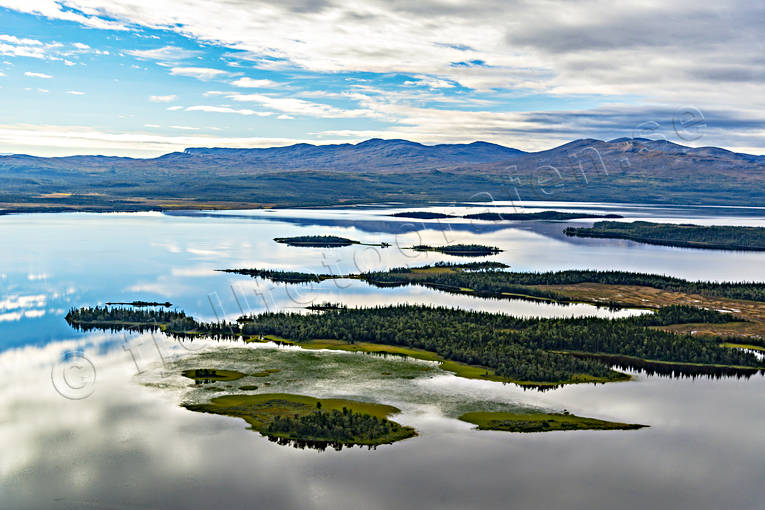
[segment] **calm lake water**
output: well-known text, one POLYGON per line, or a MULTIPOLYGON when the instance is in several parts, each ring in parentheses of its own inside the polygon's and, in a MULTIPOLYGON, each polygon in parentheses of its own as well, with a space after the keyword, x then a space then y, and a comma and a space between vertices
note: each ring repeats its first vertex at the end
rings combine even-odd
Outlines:
MULTIPOLYGON (((521 271, 581 268, 654 272, 692 279, 765 281, 765 253, 694 250, 643 245, 627 241, 566 238, 562 228, 591 222, 483 222, 456 219, 425 221, 388 217, 396 206, 341 209, 117 214, 47 214, 0 216, 0 370, 6 382, 0 388, 0 509, 163 508, 386 509, 393 508, 572 509, 765 509, 765 376, 742 379, 674 379, 636 374, 633 382, 573 386, 542 392, 489 382, 460 379, 421 362, 383 359, 348 353, 316 352, 204 341, 181 345, 158 334, 75 332, 63 320, 68 308, 136 299, 166 301, 196 317, 210 320, 266 310, 300 310, 312 302, 330 301, 356 305, 423 303, 505 312, 524 316, 629 315, 637 310, 610 311, 586 305, 565 306, 510 300, 482 300, 414 287, 380 290, 349 279, 289 287, 214 270, 235 267, 277 268, 343 274, 374 269, 473 260, 399 249, 416 244, 478 243, 496 245, 505 251, 491 258, 521 271), (192 413, 178 406, 182 401, 206 399, 217 393, 195 390, 179 371, 200 365, 283 367, 267 391, 289 391, 320 396, 344 396, 392 404, 403 410, 394 420, 416 427, 420 436, 373 450, 357 448, 319 452, 280 446, 247 429, 240 419, 192 413), (453 418, 466 410, 536 407, 651 426, 638 431, 586 431, 520 435, 479 431, 453 418), (336 249, 304 249, 275 244, 272 237, 330 233, 370 243, 391 242, 389 249, 359 246, 336 249), (393 370, 408 377, 381 377, 381 372, 393 370)), ((623 214, 626 219, 765 226, 765 209, 655 207, 611 204, 495 203, 460 207, 433 207, 428 210, 458 214, 492 211, 522 212, 549 209, 623 214)))

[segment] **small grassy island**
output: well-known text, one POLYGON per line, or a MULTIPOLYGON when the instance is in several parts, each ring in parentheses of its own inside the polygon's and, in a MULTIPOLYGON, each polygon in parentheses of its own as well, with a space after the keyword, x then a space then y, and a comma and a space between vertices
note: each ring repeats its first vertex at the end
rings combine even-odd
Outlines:
POLYGON ((739 250, 750 251, 765 251, 765 228, 761 227, 729 226, 707 226, 687 224, 668 224, 639 221, 627 223, 608 221, 597 222, 590 228, 568 228, 564 231, 567 236, 598 238, 623 239, 649 244, 668 246, 692 248, 739 250))
POLYGON ((307 447, 322 449, 330 446, 338 450, 345 446, 377 446, 416 436, 416 431, 388 419, 392 415, 400 412, 397 408, 385 405, 342 399, 320 399, 309 396, 280 393, 253 395, 229 395, 215 398, 206 404, 184 404, 185 408, 194 411, 242 418, 254 429, 273 441, 302 448, 307 447))
POLYGON ((414 246, 410 249, 417 251, 426 252, 436 252, 455 256, 476 257, 493 255, 502 252, 502 250, 496 247, 473 244, 455 244, 453 245, 440 246, 418 245, 414 246))
POLYGON ((488 430, 514 432, 519 432, 523 433, 574 430, 632 430, 647 427, 646 425, 612 422, 596 419, 576 416, 568 413, 519 413, 497 412, 471 412, 458 416, 460 420, 477 425, 478 430, 488 430))
POLYGON ((384 242, 376 244, 362 243, 359 241, 337 236, 329 235, 312 235, 310 236, 303 236, 279 238, 273 238, 278 243, 285 244, 289 246, 298 247, 330 248, 343 247, 354 245, 376 246, 384 248, 391 245, 384 242))
POLYGON ((527 221, 536 220, 559 221, 582 219, 605 218, 613 219, 622 218, 620 215, 612 214, 601 215, 588 213, 574 213, 555 211, 541 211, 530 213, 509 213, 505 212, 501 213, 489 212, 470 214, 462 217, 466 219, 475 219, 489 221, 527 221))

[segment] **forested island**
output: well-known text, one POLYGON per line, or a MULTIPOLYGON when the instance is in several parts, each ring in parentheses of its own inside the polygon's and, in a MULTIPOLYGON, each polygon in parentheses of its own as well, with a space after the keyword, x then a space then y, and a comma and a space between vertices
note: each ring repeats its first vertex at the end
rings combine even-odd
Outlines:
POLYGON ((611 219, 622 218, 622 216, 615 214, 609 214, 603 215, 588 213, 574 213, 555 211, 541 211, 532 213, 512 213, 504 212, 500 213, 492 212, 488 212, 464 215, 463 218, 468 219, 475 219, 489 221, 526 221, 537 220, 560 221, 580 219, 607 218, 611 219))
POLYGON ((567 236, 598 238, 623 239, 647 244, 691 248, 760 251, 765 250, 765 228, 761 227, 733 226, 710 226, 687 224, 676 224, 656 223, 641 221, 626 223, 610 221, 596 222, 591 228, 581 228, 569 227, 564 231, 567 236))
POLYGON ((343 247, 355 244, 360 244, 359 241, 352 240, 347 238, 337 236, 325 235, 319 236, 302 236, 279 238, 273 238, 277 243, 286 244, 290 246, 301 247, 343 247))
POLYGON ((391 214, 390 217, 396 217, 418 219, 438 219, 451 218, 458 217, 452 215, 441 213, 426 211, 404 211, 391 214))
POLYGON ((250 316, 239 322, 200 323, 180 312, 97 307, 70 310, 66 321, 79 328, 125 329, 159 329, 170 335, 185 338, 203 335, 220 339, 282 339, 301 345, 321 339, 332 339, 352 345, 363 342, 425 351, 444 361, 445 369, 453 369, 459 376, 464 368, 468 376, 538 387, 584 382, 604 382, 622 380, 629 377, 611 369, 605 361, 579 354, 604 354, 638 358, 643 361, 694 366, 696 370, 705 367, 728 367, 750 374, 765 367, 765 362, 742 350, 726 348, 715 342, 656 328, 672 324, 737 320, 728 314, 692 307, 664 307, 651 316, 622 319, 578 318, 553 319, 519 318, 502 314, 420 306, 390 306, 370 308, 344 308, 308 314, 288 313, 266 313, 250 316), (468 367, 449 367, 447 362, 468 367))
POLYGON ((410 249, 417 251, 426 252, 436 252, 455 256, 476 257, 493 255, 502 252, 498 247, 473 244, 454 244, 452 245, 439 246, 419 245, 414 246, 410 249))
POLYGON ((144 301, 138 300, 137 301, 127 302, 107 302, 106 305, 121 305, 139 307, 148 307, 161 306, 169 309, 172 305, 172 303, 168 302, 144 301))
POLYGON ((373 447, 377 445, 386 444, 415 436, 417 431, 388 419, 390 415, 400 412, 397 408, 385 405, 342 399, 322 399, 301 395, 272 393, 255 395, 231 395, 214 398, 207 404, 185 403, 184 407, 193 411, 239 417, 245 420, 251 427, 273 441, 294 446, 324 449, 329 446, 339 450, 346 446, 360 445, 373 447))
POLYGON ((561 221, 579 219, 614 219, 624 217, 616 214, 575 213, 556 211, 544 211, 528 213, 492 212, 487 212, 471 214, 460 216, 446 214, 427 211, 405 211, 391 214, 392 217, 397 217, 417 219, 439 219, 452 218, 475 219, 489 221, 531 221, 536 220, 561 221))
POLYGON ((302 236, 279 238, 273 238, 278 243, 285 244, 289 246, 298 247, 333 248, 355 245, 375 246, 383 248, 389 247, 391 245, 385 242, 379 243, 362 243, 359 241, 337 236, 329 235, 310 235, 306 236, 302 236))

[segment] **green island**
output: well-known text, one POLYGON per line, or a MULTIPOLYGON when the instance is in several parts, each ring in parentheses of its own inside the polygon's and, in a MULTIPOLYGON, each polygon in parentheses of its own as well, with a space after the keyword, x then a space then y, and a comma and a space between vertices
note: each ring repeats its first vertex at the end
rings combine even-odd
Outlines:
POLYGON ((453 245, 438 246, 418 245, 411 247, 412 250, 423 252, 436 252, 456 256, 465 256, 472 257, 494 255, 503 251, 497 247, 473 244, 455 244, 453 245))
POLYGON ((637 221, 628 223, 609 221, 596 222, 591 228, 579 228, 569 227, 564 231, 567 236, 598 238, 623 239, 649 244, 678 247, 712 249, 759 251, 765 251, 765 228, 761 227, 733 226, 710 226, 687 224, 672 224, 637 221))
POLYGON ((374 244, 362 243, 358 241, 342 237, 330 235, 309 235, 307 236, 302 236, 278 238, 273 238, 277 243, 286 244, 295 247, 308 247, 329 248, 350 246, 356 244, 370 246, 376 246, 384 248, 391 245, 385 242, 374 244))
POLYGON ((537 220, 560 221, 580 219, 606 218, 613 219, 622 218, 622 216, 615 214, 609 214, 603 215, 587 213, 574 213, 555 211, 542 211, 530 213, 512 213, 502 212, 504 213, 489 212, 469 214, 462 217, 466 219, 475 219, 489 221, 522 221, 537 220))
POLYGON ((460 420, 477 425, 478 430, 487 430, 525 433, 576 430, 632 430, 647 427, 646 425, 612 422, 573 415, 567 412, 559 413, 519 413, 497 412, 471 412, 459 415, 460 420))
POLYGON ((215 398, 205 404, 183 403, 184 408, 194 411, 242 418, 254 429, 273 441, 302 448, 308 447, 322 450, 329 446, 339 450, 346 446, 377 446, 416 436, 416 431, 388 419, 392 415, 400 412, 397 408, 386 405, 343 399, 320 399, 309 396, 281 393, 252 395, 228 395, 215 398))
POLYGON ((679 366, 688 365, 696 375, 706 369, 713 375, 721 368, 748 376, 765 368, 765 363, 750 352, 721 346, 716 341, 660 329, 671 324, 720 322, 735 320, 732 315, 690 306, 673 306, 661 308, 652 315, 617 319, 591 317, 547 319, 514 317, 505 314, 469 311, 441 307, 407 306, 348 308, 306 314, 281 312, 253 315, 240 322, 200 323, 180 312, 100 307, 89 307, 71 310, 67 316, 69 324, 82 329, 160 329, 169 335, 181 338, 200 336, 231 340, 242 339, 260 341, 282 339, 299 345, 330 341, 363 347, 363 343, 424 351, 458 375, 540 388, 553 387, 565 384, 628 380, 629 376, 610 368, 612 363, 598 355, 616 355, 626 365, 631 357, 643 364, 669 363, 679 366))
POLYGON ((196 384, 207 383, 222 381, 232 381, 240 379, 246 376, 246 374, 237 371, 216 369, 209 369, 203 368, 201 369, 194 369, 184 370, 182 373, 183 376, 194 380, 196 384))

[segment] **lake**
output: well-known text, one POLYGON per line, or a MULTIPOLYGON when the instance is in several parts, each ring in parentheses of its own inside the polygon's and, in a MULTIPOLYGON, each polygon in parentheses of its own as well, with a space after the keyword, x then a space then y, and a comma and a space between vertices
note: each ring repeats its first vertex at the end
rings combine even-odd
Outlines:
MULTIPOLYGON (((496 222, 391 218, 390 213, 411 209, 391 204, 353 208, 112 214, 45 214, 0 216, 0 370, 6 382, 0 389, 0 507, 9 509, 154 508, 203 509, 211 508, 518 509, 760 509, 765 507, 765 377, 708 379, 670 378, 634 373, 634 381, 601 385, 576 385, 543 392, 484 381, 460 379, 425 362, 342 353, 214 341, 176 342, 159 333, 77 332, 63 320, 69 308, 115 301, 164 300, 200 319, 217 320, 265 310, 303 310, 308 304, 329 301, 355 306, 420 303, 533 316, 626 316, 642 310, 611 311, 584 304, 560 305, 514 300, 484 300, 417 287, 379 289, 348 279, 291 287, 214 270, 250 267, 342 274, 395 267, 476 260, 400 249, 417 244, 478 243, 498 246, 505 251, 488 259, 508 263, 512 270, 613 269, 660 273, 694 280, 765 281, 765 253, 698 250, 645 245, 619 240, 569 238, 561 233, 566 226, 590 226, 592 221, 548 222, 496 222), (283 371, 269 380, 269 390, 355 398, 394 405, 403 411, 392 419, 418 429, 419 436, 372 450, 361 448, 320 451, 280 446, 247 429, 243 420, 189 412, 178 404, 214 396, 178 374, 201 364, 237 367, 279 367, 283 371), (533 407, 650 426, 636 431, 578 431, 525 434, 479 431, 454 417, 467 410, 523 408, 533 407), (369 243, 389 242, 391 247, 294 248, 272 242, 274 237, 329 233, 369 243)), ((765 209, 685 207, 584 203, 496 203, 432 207, 427 210, 460 215, 487 211, 530 212, 549 209, 623 214, 624 218, 685 223, 765 226, 765 209)))

